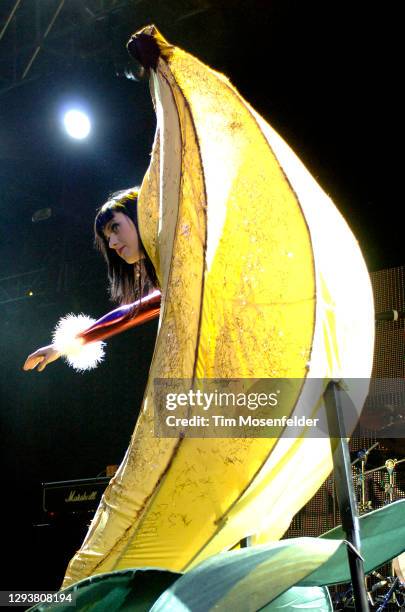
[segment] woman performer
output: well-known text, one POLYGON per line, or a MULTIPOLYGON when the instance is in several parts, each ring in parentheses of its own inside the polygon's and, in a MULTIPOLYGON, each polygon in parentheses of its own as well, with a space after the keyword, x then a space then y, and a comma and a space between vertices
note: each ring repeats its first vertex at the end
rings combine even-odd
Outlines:
MULTIPOLYGON (((203 379, 237 380, 244 393, 250 393, 258 379, 284 379, 288 392, 280 398, 276 413, 285 417, 324 416, 323 392, 330 378, 344 379, 358 415, 368 390, 350 385, 353 378, 368 378, 372 367, 374 319, 371 284, 357 243, 335 206, 281 138, 240 96, 226 78, 163 39, 153 25, 133 36, 127 48, 150 74, 150 85, 157 118, 157 129, 149 168, 138 195, 137 222, 124 220, 124 226, 114 226, 117 210, 110 221, 100 221, 101 238, 116 261, 136 265, 140 256, 134 232, 138 227, 142 248, 152 262, 162 295, 158 333, 142 408, 126 456, 105 492, 82 547, 69 563, 64 586, 94 574, 132 567, 160 567, 182 572, 250 535, 254 543, 281 538, 295 513, 311 498, 332 468, 330 440, 304 425, 294 429, 293 437, 288 427, 253 432, 254 437, 236 427, 197 432, 198 438, 176 432, 159 436, 159 416, 166 414, 158 381, 186 380, 191 390, 203 379)), ((43 368, 58 355, 48 348, 29 357, 29 366, 43 368)), ((114 295, 123 301, 131 295, 132 274, 114 295)), ((109 268, 113 292, 115 269, 109 268)), ((82 341, 93 337, 78 333, 82 341)))
MULTIPOLYGON (((114 333, 120 333, 125 323, 125 329, 137 323, 140 319, 136 316, 141 309, 144 314, 150 304, 146 298, 158 287, 158 282, 153 265, 142 244, 138 228, 137 207, 138 189, 134 188, 113 193, 97 213, 94 224, 95 243, 107 262, 110 296, 121 305, 129 305, 133 307, 129 310, 118 310, 122 316, 113 318, 114 322, 114 333)), ((29 355, 23 367, 24 371, 31 370, 43 371, 48 364, 62 356, 63 346, 58 350, 58 342, 52 344, 41 348, 29 355)), ((98 330, 98 337, 106 338, 105 327, 100 323, 95 327, 91 326, 94 341, 95 331, 98 330)), ((109 323, 109 331, 111 331, 111 317, 107 316, 109 323)), ((86 369, 82 362, 82 369, 86 369)), ((156 306, 157 300, 152 303, 156 306)), ((143 317, 141 322, 147 319, 143 317)), ((104 316, 102 322, 106 321, 104 316)))

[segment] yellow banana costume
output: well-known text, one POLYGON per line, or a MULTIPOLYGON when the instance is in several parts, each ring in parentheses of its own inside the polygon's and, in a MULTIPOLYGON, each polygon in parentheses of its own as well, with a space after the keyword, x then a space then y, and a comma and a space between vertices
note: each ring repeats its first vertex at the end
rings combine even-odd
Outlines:
MULTIPOLYGON (((143 242, 156 269, 163 290, 159 329, 143 406, 126 456, 104 495, 82 547, 69 564, 64 586, 93 574, 131 567, 151 566, 185 571, 212 554, 229 548, 247 535, 257 542, 281 538, 294 514, 308 501, 331 471, 330 439, 312 439, 304 428, 299 437, 207 439, 154 437, 154 378, 302 378, 290 403, 289 414, 317 414, 323 410, 321 389, 308 410, 307 379, 369 377, 372 363, 374 318, 372 296, 368 274, 355 238, 334 205, 282 139, 240 96, 227 79, 180 49, 169 45, 151 25, 130 39, 129 48, 150 71, 150 82, 157 118, 157 129, 150 166, 142 185, 138 203, 139 226, 143 242)), ((366 390, 352 394, 360 411, 366 390)))

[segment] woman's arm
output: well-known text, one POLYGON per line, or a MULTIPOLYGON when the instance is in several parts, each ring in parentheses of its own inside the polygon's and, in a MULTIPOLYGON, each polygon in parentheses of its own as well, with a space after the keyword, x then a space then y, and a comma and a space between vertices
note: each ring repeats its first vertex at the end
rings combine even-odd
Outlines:
POLYGON ((160 315, 161 292, 157 289, 147 296, 131 304, 122 306, 108 313, 98 320, 92 325, 76 336, 82 339, 84 343, 93 342, 99 340, 104 340, 125 330, 142 324, 160 315))
POLYGON ((104 356, 103 345, 102 341, 125 330, 142 324, 158 316, 160 311, 161 294, 158 289, 147 296, 131 304, 122 306, 108 313, 96 321, 82 315, 68 315, 59 321, 53 335, 53 344, 38 349, 38 350, 28 356, 23 366, 25 371, 37 368, 37 371, 43 371, 48 364, 63 356, 71 366, 80 371, 91 369, 97 366, 104 356))

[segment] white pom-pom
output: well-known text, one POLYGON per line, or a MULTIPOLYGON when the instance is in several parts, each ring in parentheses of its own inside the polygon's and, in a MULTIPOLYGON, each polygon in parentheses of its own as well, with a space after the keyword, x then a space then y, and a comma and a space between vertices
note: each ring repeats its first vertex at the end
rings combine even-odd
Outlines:
POLYGON ((81 338, 77 338, 77 335, 85 330, 95 323, 95 320, 88 316, 83 314, 78 315, 68 314, 59 320, 53 333, 53 344, 58 351, 64 356, 68 364, 78 371, 84 371, 94 369, 104 359, 104 342, 98 341, 84 344, 84 342, 81 338))

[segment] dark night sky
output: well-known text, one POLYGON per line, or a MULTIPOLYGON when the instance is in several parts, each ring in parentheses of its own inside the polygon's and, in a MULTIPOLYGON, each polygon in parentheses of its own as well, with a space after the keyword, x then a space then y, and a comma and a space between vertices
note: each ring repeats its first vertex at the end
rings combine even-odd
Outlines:
MULTIPOLYGON (((397 155, 399 121, 396 58, 389 35, 396 18, 365 2, 303 2, 299 0, 212 1, 172 0, 169 4, 159 0, 128 4, 128 10, 87 25, 75 2, 67 3, 60 25, 73 24, 72 35, 51 41, 32 67, 33 80, 0 95, 0 279, 44 267, 45 289, 33 298, 1 304, 2 355, 0 372, 5 486, 14 502, 6 511, 11 533, 6 550, 18 558, 23 536, 38 517, 40 481, 97 476, 108 463, 119 463, 128 443, 142 396, 156 327, 152 324, 109 342, 107 361, 94 373, 78 376, 61 363, 51 365, 42 375, 19 370, 28 352, 48 342, 50 330, 59 316, 73 310, 99 316, 111 308, 105 290, 105 270, 92 249, 92 221, 95 210, 111 191, 140 183, 148 164, 155 123, 147 82, 133 82, 116 75, 127 61, 125 43, 132 31, 154 22, 169 41, 178 45, 227 75, 242 94, 272 125, 294 149, 341 211, 359 240, 370 271, 403 265, 397 155), (59 120, 63 107, 75 100, 89 110, 94 122, 92 136, 85 142, 72 142, 64 134, 59 120), (52 217, 40 223, 31 223, 32 213, 44 207, 52 207, 52 217)), ((6 35, 0 43, 0 76, 5 75, 12 60, 12 41, 6 35)), ((26 0, 21 6, 21 37, 27 36, 33 4, 26 0)), ((1 6, 0 24, 14 2, 1 6)), ((7 291, 16 291, 17 279, 6 282, 7 291)))

